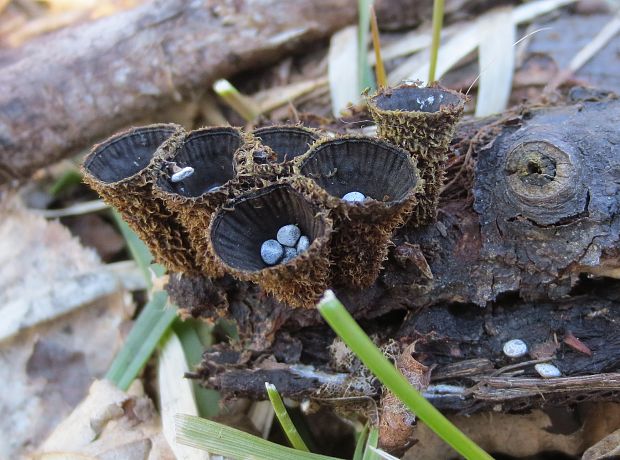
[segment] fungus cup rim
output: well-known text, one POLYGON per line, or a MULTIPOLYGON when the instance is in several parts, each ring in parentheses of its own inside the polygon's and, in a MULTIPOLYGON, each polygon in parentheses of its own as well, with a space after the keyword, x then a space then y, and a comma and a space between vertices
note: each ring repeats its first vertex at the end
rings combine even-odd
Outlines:
POLYGON ((81 168, 84 174, 92 177, 98 182, 108 187, 114 187, 124 184, 129 183, 142 176, 146 177, 150 175, 153 167, 157 165, 162 151, 168 145, 178 141, 177 135, 183 139, 187 134, 183 127, 177 124, 171 123, 160 123, 143 126, 133 127, 115 134, 100 143, 96 144, 87 155, 82 163, 81 168), (91 166, 93 162, 109 148, 122 141, 141 133, 165 129, 169 128, 170 132, 164 139, 152 152, 149 161, 142 167, 132 174, 115 181, 108 181, 104 180, 92 171, 91 166))
POLYGON ((379 90, 366 98, 368 105, 375 111, 381 114, 423 114, 429 116, 452 112, 457 113, 463 110, 468 98, 466 94, 443 87, 437 83, 426 86, 421 86, 415 83, 404 83, 395 87, 390 87, 379 90), (413 110, 393 108, 385 108, 380 105, 379 99, 392 96, 401 90, 416 90, 425 91, 429 90, 438 91, 448 94, 455 99, 453 103, 449 102, 440 104, 437 110, 413 110))
POLYGON ((327 195, 330 208, 340 206, 346 209, 362 209, 369 206, 375 206, 379 205, 388 208, 394 207, 404 203, 420 192, 424 186, 415 160, 408 151, 385 140, 381 139, 358 135, 346 135, 335 138, 330 138, 317 141, 303 156, 299 157, 295 170, 296 174, 305 179, 309 180, 323 191, 327 195), (366 194, 365 200, 360 202, 351 202, 344 200, 340 197, 332 194, 317 182, 313 176, 303 173, 302 169, 314 154, 332 145, 340 145, 348 142, 352 142, 372 144, 391 151, 395 154, 402 157, 405 161, 411 167, 410 171, 413 177, 413 186, 409 187, 408 191, 398 199, 387 201, 378 200, 366 194))
POLYGON ((293 268, 297 265, 308 261, 319 251, 320 247, 330 242, 333 229, 333 221, 329 216, 327 210, 309 200, 304 194, 292 187, 289 181, 280 181, 276 183, 246 192, 231 200, 221 207, 212 215, 208 230, 209 249, 227 272, 232 273, 245 280, 253 280, 257 275, 270 272, 277 272, 293 268), (286 263, 280 263, 271 266, 267 265, 257 270, 251 270, 234 267, 227 262, 216 249, 214 242, 213 234, 226 214, 233 213, 238 205, 252 200, 261 198, 279 188, 286 189, 297 196, 315 211, 314 217, 322 219, 324 227, 322 234, 313 238, 308 248, 286 263))
POLYGON ((216 126, 214 127, 204 127, 189 132, 184 136, 182 141, 175 149, 160 157, 157 162, 155 176, 155 188, 158 194, 172 200, 189 201, 197 202, 206 198, 223 194, 228 196, 226 188, 235 183, 239 178, 235 159, 235 155, 248 144, 247 134, 243 132, 240 128, 231 126, 216 126), (186 195, 174 190, 171 190, 168 177, 164 171, 167 162, 171 162, 174 158, 184 146, 191 136, 196 135, 192 139, 200 139, 203 137, 220 135, 225 133, 239 136, 240 144, 231 154, 230 159, 233 170, 233 174, 231 178, 225 181, 218 190, 211 191, 207 190, 199 195, 186 195))

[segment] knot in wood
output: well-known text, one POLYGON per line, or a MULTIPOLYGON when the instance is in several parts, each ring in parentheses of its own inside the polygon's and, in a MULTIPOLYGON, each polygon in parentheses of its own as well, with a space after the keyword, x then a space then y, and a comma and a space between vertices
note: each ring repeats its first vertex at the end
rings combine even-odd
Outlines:
POLYGON ((545 135, 544 137, 527 139, 520 142, 506 154, 504 171, 506 179, 506 192, 508 200, 526 217, 541 225, 555 223, 583 211, 583 206, 575 206, 577 202, 581 202, 583 197, 587 192, 584 186, 577 154, 573 146, 545 135))

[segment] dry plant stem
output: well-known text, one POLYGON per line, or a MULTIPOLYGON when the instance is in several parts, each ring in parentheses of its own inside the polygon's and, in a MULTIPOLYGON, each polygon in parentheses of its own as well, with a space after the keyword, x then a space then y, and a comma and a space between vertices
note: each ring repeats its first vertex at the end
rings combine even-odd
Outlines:
POLYGON ((383 88, 387 86, 387 79, 382 57, 381 54, 381 47, 379 31, 376 14, 374 7, 375 6, 371 6, 371 28, 373 45, 375 56, 375 71, 377 84, 378 88, 383 88))
POLYGON ((356 4, 348 0, 314 0, 310 2, 287 2, 283 0, 237 1, 234 8, 215 0, 189 2, 178 0, 149 1, 130 10, 50 34, 40 40, 34 40, 20 50, 21 59, 4 68, 0 80, 0 180, 5 182, 28 177, 31 173, 84 147, 141 118, 157 113, 162 107, 191 96, 194 90, 207 87, 219 78, 259 65, 264 66, 296 48, 302 48, 355 21, 357 14, 356 4))

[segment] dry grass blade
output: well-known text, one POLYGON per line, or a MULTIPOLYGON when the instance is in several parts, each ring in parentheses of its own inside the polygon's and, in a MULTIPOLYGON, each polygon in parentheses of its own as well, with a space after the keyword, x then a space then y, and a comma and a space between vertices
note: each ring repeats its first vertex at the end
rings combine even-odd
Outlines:
MULTIPOLYGON (((435 76, 436 80, 443 75, 462 59, 477 48, 480 42, 479 27, 479 22, 467 25, 450 39, 439 49, 437 65, 435 76)), ((397 84, 404 80, 417 81, 415 80, 425 81, 427 80, 430 68, 429 60, 427 51, 417 54, 397 68, 390 74, 389 79, 390 84, 397 84)))
POLYGON ((580 69, 584 65, 600 50, 620 31, 620 12, 609 22, 601 30, 586 46, 579 51, 571 61, 568 67, 568 70, 573 73, 580 69))
POLYGON ((225 126, 230 124, 218 106, 215 96, 210 93, 202 98, 200 105, 200 110, 205 120, 209 125, 216 126, 225 126))
MULTIPOLYGON (((402 37, 388 45, 382 46, 382 55, 384 62, 400 57, 406 56, 420 50, 428 48, 431 44, 432 40, 432 30, 428 27, 423 26, 418 29, 405 33, 402 37)), ((446 27, 442 31, 442 35, 444 39, 452 36, 465 25, 462 23, 457 23, 446 27)), ((374 53, 369 53, 369 62, 374 65, 375 61, 374 53)))
POLYGON ((213 89, 220 98, 248 122, 253 121, 260 113, 253 100, 242 94, 228 81, 224 79, 221 79, 214 82, 213 89))
MULTIPOLYGON (((496 13, 495 9, 479 17, 477 21, 463 26, 439 49, 439 53, 435 78, 438 79, 480 45, 482 38, 479 31, 488 28, 486 25, 496 13)), ((424 49, 413 56, 391 72, 388 79, 391 85, 396 85, 404 80, 413 81, 419 80, 424 82, 428 78, 429 66, 428 50, 424 49)), ((516 25, 530 21, 536 17, 577 1, 575 0, 543 0, 527 3, 516 8, 512 11, 512 24, 516 25)), ((388 56, 387 50, 383 52, 388 56)))
POLYGON ((377 85, 379 87, 387 87, 387 79, 383 61, 381 54, 381 46, 376 14, 374 9, 371 5, 371 25, 372 39, 375 56, 375 70, 377 85))
POLYGON ((198 415, 198 410, 195 402, 191 382, 183 376, 189 370, 181 343, 176 334, 169 332, 163 341, 159 355, 158 368, 158 379, 160 398, 160 409, 164 436, 175 455, 176 459, 189 460, 209 460, 209 454, 177 443, 173 417, 178 413, 185 413, 191 415, 198 415))
POLYGON ((110 207, 101 200, 94 200, 86 202, 77 203, 66 208, 58 209, 30 209, 33 213, 48 219, 88 214, 104 210, 110 207))
POLYGON ((516 24, 527 22, 540 15, 548 13, 556 9, 578 1, 576 0, 542 0, 540 1, 535 1, 524 4, 514 9, 513 14, 513 22, 516 24))
POLYGON ((332 36, 328 54, 328 76, 331 98, 332 108, 332 112, 335 117, 339 117, 342 110, 346 109, 351 103, 355 104, 360 101, 360 95, 357 88, 356 82, 358 77, 357 40, 357 27, 351 26, 341 30, 332 36))
POLYGON ((275 413, 270 401, 266 400, 264 401, 258 401, 253 403, 249 411, 248 416, 255 428, 260 432, 262 437, 265 439, 269 436, 273 422, 275 413))
POLYGON ((252 98, 258 106, 261 113, 268 113, 291 102, 300 97, 310 93, 328 84, 328 77, 323 77, 319 78, 297 82, 284 86, 277 86, 254 94, 252 98))
POLYGON ((305 452, 279 445, 222 424, 184 414, 180 414, 175 417, 177 437, 178 442, 183 444, 234 458, 262 460, 288 460, 292 459, 305 460, 338 460, 332 457, 305 452))
POLYGON ((512 20, 512 8, 497 10, 491 18, 482 25, 481 34, 481 41, 479 49, 479 59, 480 79, 477 97, 475 115, 481 117, 500 112, 506 108, 512 88, 512 81, 515 65, 515 52, 513 45, 516 40, 516 27, 512 20))

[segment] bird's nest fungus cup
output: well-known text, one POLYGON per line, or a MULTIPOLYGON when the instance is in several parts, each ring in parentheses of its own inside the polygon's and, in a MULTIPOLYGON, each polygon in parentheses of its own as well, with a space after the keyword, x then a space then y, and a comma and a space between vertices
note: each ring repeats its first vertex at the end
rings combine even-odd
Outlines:
POLYGON ((297 168, 300 175, 295 182, 296 186, 312 200, 328 208, 333 218, 335 231, 332 240, 333 277, 336 283, 366 288, 375 281, 387 256, 388 246, 395 228, 404 223, 416 205, 416 197, 421 185, 416 167, 408 152, 382 140, 363 137, 342 137, 317 143, 302 159, 297 168))
POLYGON ((328 212, 310 201, 286 183, 280 183, 246 193, 228 203, 214 214, 209 230, 210 243, 218 264, 227 272, 238 279, 255 282, 278 300, 292 307, 312 308, 327 287, 330 270, 330 241, 332 234, 332 221, 328 216, 328 212), (299 250, 290 260, 283 258, 285 246, 281 246, 283 253, 277 254, 267 264, 265 256, 269 259, 269 241, 280 240, 283 227, 297 229, 292 245, 299 242, 301 234, 307 238, 308 246, 299 250))
POLYGON ((185 132, 180 126, 172 124, 156 124, 132 129, 114 135, 102 143, 95 146, 85 159, 82 168, 85 182, 101 196, 105 202, 117 209, 127 223, 147 245, 157 261, 163 264, 170 270, 182 272, 196 272, 195 258, 186 232, 176 219, 175 213, 166 208, 162 200, 153 194, 153 170, 159 157, 177 148, 185 136, 185 132))
POLYGON ((195 130, 188 134, 174 150, 170 149, 158 160, 157 177, 154 191, 165 203, 167 207, 178 215, 178 219, 187 231, 192 246, 196 253, 196 262, 201 271, 209 276, 216 277, 224 274, 219 266, 214 263, 213 256, 209 250, 207 230, 212 216, 216 209, 237 193, 242 187, 236 179, 234 159, 235 153, 245 145, 245 136, 239 129, 230 127, 213 127, 195 130))
POLYGON ((236 159, 240 175, 253 175, 262 178, 265 182, 274 181, 279 177, 290 175, 293 169, 294 160, 307 152, 311 145, 320 138, 320 133, 316 130, 299 125, 276 125, 255 129, 251 134, 252 141, 248 148, 239 150, 238 155, 236 159))
POLYGON ((435 221, 440 190, 443 184, 445 163, 457 122, 463 113, 466 98, 463 94, 437 86, 422 87, 412 84, 406 84, 393 88, 385 89, 368 98, 368 106, 378 130, 378 136, 408 150, 417 163, 421 178, 424 182, 424 192, 420 197, 420 202, 411 219, 412 225, 422 225, 435 221))

